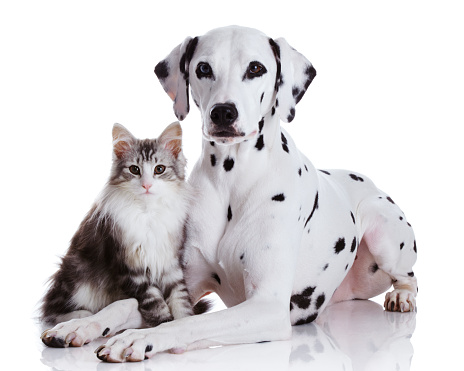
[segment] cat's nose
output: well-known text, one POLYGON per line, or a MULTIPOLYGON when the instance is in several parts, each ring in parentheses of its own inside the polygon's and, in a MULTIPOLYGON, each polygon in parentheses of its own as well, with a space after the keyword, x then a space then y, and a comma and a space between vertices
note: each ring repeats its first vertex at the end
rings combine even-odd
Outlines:
POLYGON ((153 184, 142 184, 142 187, 146 189, 147 193, 148 192, 152 185, 153 184))

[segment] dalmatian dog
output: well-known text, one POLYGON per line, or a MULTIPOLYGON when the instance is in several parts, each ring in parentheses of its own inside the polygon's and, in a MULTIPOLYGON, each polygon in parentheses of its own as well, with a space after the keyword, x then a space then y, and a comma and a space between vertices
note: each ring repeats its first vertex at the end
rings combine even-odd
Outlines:
POLYGON ((364 175, 346 170, 317 170, 298 149, 290 136, 280 125, 280 121, 291 122, 295 116, 295 106, 302 98, 316 74, 313 65, 283 39, 272 39, 257 30, 233 26, 214 30, 200 37, 187 38, 156 66, 155 71, 163 87, 174 103, 174 111, 180 121, 188 115, 190 97, 202 113, 203 153, 192 171, 189 181, 197 191, 195 203, 190 211, 183 254, 185 278, 193 303, 210 292, 216 292, 229 309, 183 318, 149 329, 129 330, 112 338, 97 350, 97 357, 108 362, 140 361, 166 350, 177 352, 219 345, 285 340, 291 337, 293 325, 311 323, 331 303, 354 299, 367 299, 383 293, 393 285, 393 291, 386 294, 385 310, 411 313, 416 307, 417 282, 412 269, 417 253, 413 231, 404 214, 391 198, 379 189, 364 175))

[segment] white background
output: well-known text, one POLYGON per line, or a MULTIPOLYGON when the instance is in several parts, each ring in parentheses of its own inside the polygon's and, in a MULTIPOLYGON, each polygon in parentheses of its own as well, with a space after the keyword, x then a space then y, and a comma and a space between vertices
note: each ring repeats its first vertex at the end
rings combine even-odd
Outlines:
MULTIPOLYGON (((425 368, 460 369, 463 325, 461 312, 463 241, 463 101, 464 95, 463 12, 458 1, 262 1, 205 1, 3 1, 0 6, 1 224, 1 263, 2 369, 14 368, 51 370, 41 360, 42 344, 37 340, 40 330, 32 320, 47 279, 53 273, 75 230, 109 175, 111 159, 111 128, 115 121, 125 125, 138 137, 156 137, 166 125, 175 120, 171 102, 153 74, 154 66, 187 36, 200 35, 215 27, 236 24, 257 28, 274 38, 282 36, 313 63, 318 73, 304 98, 297 107, 295 121, 284 125, 317 168, 347 168, 366 174, 391 196, 407 215, 416 233, 419 260, 414 268, 419 284, 417 323, 411 342, 414 348, 411 370, 420 370, 425 368), (6 360, 19 361, 20 365, 4 367, 6 360)), ((192 111, 182 124, 184 131, 184 149, 191 169, 200 152, 201 144, 199 114, 193 104, 192 111)), ((70 367, 54 364, 55 370, 70 367)))

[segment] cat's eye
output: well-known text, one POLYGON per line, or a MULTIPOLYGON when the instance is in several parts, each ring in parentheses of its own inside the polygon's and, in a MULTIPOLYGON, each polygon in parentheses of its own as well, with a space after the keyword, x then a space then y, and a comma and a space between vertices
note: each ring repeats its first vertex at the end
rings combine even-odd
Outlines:
POLYGON ((154 174, 157 175, 164 173, 164 172, 166 168, 164 165, 157 165, 154 170, 154 174))
POLYGON ((140 175, 140 169, 139 167, 135 165, 131 165, 129 168, 129 170, 132 174, 136 175, 140 175))

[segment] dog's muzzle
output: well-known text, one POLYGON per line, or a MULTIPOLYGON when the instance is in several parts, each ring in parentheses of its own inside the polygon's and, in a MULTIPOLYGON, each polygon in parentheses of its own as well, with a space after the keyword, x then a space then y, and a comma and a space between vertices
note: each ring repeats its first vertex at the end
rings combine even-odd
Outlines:
POLYGON ((243 134, 238 132, 237 131, 233 124, 234 124, 238 117, 238 112, 234 103, 221 103, 213 106, 210 112, 210 118, 214 126, 211 134, 216 137, 230 137, 243 136, 243 134))

